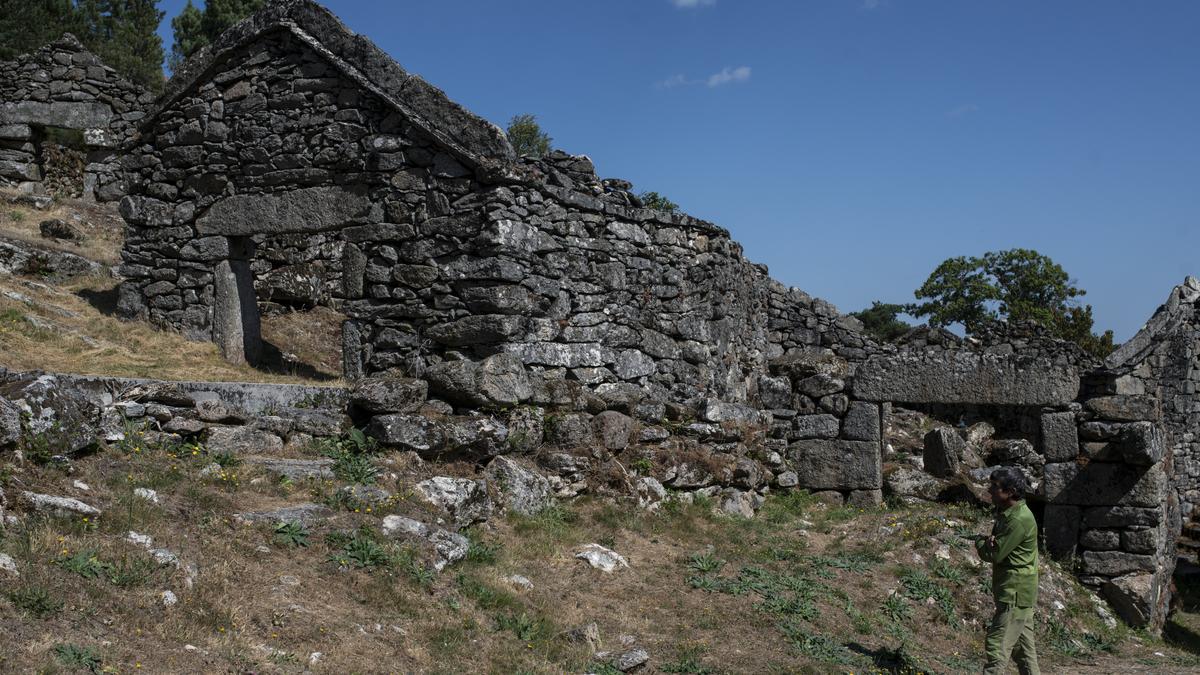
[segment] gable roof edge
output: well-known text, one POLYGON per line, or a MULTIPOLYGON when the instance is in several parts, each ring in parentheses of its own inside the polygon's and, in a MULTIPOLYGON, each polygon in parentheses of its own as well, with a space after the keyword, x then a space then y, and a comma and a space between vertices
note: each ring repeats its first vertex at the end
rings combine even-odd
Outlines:
POLYGON ((191 57, 166 85, 163 93, 138 127, 144 130, 167 108, 192 89, 226 55, 274 29, 285 29, 326 59, 345 76, 379 98, 456 157, 473 168, 492 174, 511 174, 515 153, 501 129, 449 99, 444 92, 409 72, 365 36, 355 34, 326 9, 311 0, 276 0, 225 31, 216 41, 191 57), (412 97, 416 105, 401 101, 404 95, 412 97))

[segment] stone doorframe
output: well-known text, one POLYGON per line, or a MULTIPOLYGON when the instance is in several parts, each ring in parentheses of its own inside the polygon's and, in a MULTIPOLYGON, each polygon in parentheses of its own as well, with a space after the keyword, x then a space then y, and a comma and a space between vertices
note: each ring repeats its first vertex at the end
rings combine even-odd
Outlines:
POLYGON ((203 237, 224 237, 228 254, 214 265, 214 302, 212 318, 212 338, 227 361, 255 365, 260 360, 263 350, 260 320, 251 265, 254 255, 253 236, 320 232, 339 229, 353 223, 359 223, 371 206, 364 186, 328 186, 292 190, 288 192, 234 195, 216 202, 196 222, 197 233, 203 237))

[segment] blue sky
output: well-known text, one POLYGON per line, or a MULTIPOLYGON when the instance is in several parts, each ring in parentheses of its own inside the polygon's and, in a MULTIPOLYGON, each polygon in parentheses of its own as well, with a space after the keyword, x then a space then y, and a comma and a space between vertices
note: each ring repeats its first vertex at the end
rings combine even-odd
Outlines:
MULTIPOLYGON (((1111 328, 1119 341, 1130 338, 1185 274, 1200 274, 1200 39, 1200 3, 1187 0, 652 0, 471 0, 383 3, 360 0, 329 0, 326 5, 348 25, 471 110, 503 127, 513 115, 532 112, 560 149, 591 156, 601 177, 619 177, 666 195, 690 213, 728 228, 751 260, 769 265, 772 276, 852 312, 876 299, 904 303, 943 258, 1015 247, 1033 248, 1059 262, 1088 294, 1098 329, 1111 328)), ((165 0, 164 43, 170 45, 170 22, 184 0, 165 0)))

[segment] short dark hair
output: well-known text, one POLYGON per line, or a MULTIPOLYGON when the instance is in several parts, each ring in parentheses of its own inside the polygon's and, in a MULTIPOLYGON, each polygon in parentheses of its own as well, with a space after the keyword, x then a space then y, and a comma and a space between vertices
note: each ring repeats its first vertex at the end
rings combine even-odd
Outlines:
POLYGON ((1016 499, 1023 499, 1028 490, 1028 484, 1024 475, 1019 469, 1009 466, 996 468, 990 475, 990 479, 998 484, 999 487, 1013 494, 1016 499))

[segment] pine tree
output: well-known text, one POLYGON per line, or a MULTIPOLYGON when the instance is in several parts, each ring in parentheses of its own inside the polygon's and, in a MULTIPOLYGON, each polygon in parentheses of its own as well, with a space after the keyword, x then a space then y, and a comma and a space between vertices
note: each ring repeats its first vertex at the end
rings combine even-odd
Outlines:
POLYGON ((83 28, 73 0, 0 0, 0 60, 10 60, 19 55, 31 52, 60 37, 64 32, 81 33, 83 28))
POLYGON ((202 11, 189 0, 182 11, 171 22, 174 38, 169 61, 170 69, 174 71, 181 67, 186 58, 217 39, 225 30, 262 7, 264 0, 207 0, 205 7, 202 11))
POLYGON ((186 58, 208 44, 208 40, 203 31, 203 13, 189 0, 180 14, 173 18, 171 22, 174 39, 168 64, 172 72, 177 71, 182 65, 186 58))
POLYGON ((98 23, 93 30, 90 46, 111 66, 132 81, 155 90, 161 88, 163 81, 162 65, 164 54, 161 37, 157 33, 157 28, 165 14, 156 7, 157 0, 95 0, 101 11, 98 23))

